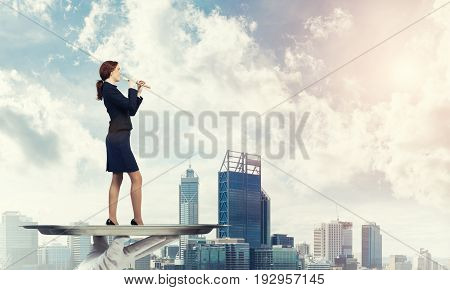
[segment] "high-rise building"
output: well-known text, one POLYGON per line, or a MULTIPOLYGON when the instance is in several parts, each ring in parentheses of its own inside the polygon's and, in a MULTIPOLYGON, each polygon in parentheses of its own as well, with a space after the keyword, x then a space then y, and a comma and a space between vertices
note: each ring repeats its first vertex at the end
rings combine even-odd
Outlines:
MULTIPOLYGON (((199 180, 198 176, 191 167, 189 163, 189 167, 186 171, 185 174, 181 176, 181 180, 179 186, 179 223, 187 225, 192 224, 198 224, 198 202, 199 184, 199 180)), ((179 259, 184 261, 184 250, 186 249, 187 241, 190 237, 195 237, 195 235, 180 235, 179 252, 179 259)))
POLYGON ((313 243, 314 257, 316 260, 325 258, 325 229, 325 225, 327 224, 323 223, 322 224, 314 229, 314 238, 313 243))
POLYGON ((294 239, 293 237, 289 237, 285 234, 273 234, 271 238, 271 244, 274 245, 280 245, 285 248, 293 248, 294 246, 294 239))
POLYGON ((0 226, 0 268, 11 269, 36 269, 38 266, 38 257, 37 253, 38 249, 38 231, 25 229, 20 226, 27 225, 36 225, 38 222, 33 222, 31 218, 21 214, 17 211, 7 211, 2 214, 2 218, 0 226))
POLYGON ((346 257, 354 256, 353 255, 352 246, 352 241, 353 237, 352 232, 352 223, 350 222, 345 222, 339 221, 339 222, 342 226, 342 254, 346 257))
POLYGON ((428 250, 421 248, 420 249, 420 253, 418 257, 417 264, 417 270, 432 270, 433 268, 433 262, 431 254, 428 250))
POLYGON ((262 190, 261 195, 261 218, 262 216, 261 225, 261 244, 264 245, 270 246, 271 245, 270 232, 271 231, 270 224, 270 198, 263 188, 262 190))
POLYGON ((67 245, 63 245, 59 243, 55 243, 55 244, 39 247, 38 254, 38 259, 39 269, 58 270, 66 270, 71 269, 70 258, 70 250, 67 245))
MULTIPOLYGON (((79 236, 71 235, 67 237, 68 241, 68 244, 70 251, 71 268, 74 269, 86 258, 90 251, 92 246, 91 241, 91 236, 79 236)), ((89 224, 80 221, 79 222, 71 223, 71 225, 78 226, 84 226, 89 224)))
POLYGON ((391 255, 389 258, 389 269, 392 270, 412 270, 412 265, 410 261, 408 261, 407 257, 404 255, 391 255))
MULTIPOLYGON (((249 244, 251 248, 258 248, 263 244, 263 220, 267 217, 262 216, 262 207, 264 203, 263 193, 261 187, 261 156, 257 155, 227 150, 222 165, 218 174, 218 216, 219 224, 226 224, 231 226, 226 227, 222 227, 217 230, 217 238, 242 238, 249 244)), ((265 232, 264 237, 268 237, 265 232)))
POLYGON ((336 258, 342 255, 348 256, 352 256, 352 222, 345 222, 337 220, 338 221, 332 221, 329 223, 323 223, 319 226, 314 229, 314 259, 324 259, 333 264, 336 258))
POLYGON ((371 223, 367 225, 362 225, 362 258, 361 265, 366 268, 373 269, 382 269, 382 236, 380 232, 380 227, 374 223, 371 223))

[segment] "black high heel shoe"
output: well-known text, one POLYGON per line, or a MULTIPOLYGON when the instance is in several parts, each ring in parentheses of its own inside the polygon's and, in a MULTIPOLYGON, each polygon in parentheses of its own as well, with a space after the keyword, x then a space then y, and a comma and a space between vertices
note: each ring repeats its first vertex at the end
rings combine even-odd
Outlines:
POLYGON ((139 224, 135 221, 134 217, 131 221, 131 225, 137 225, 139 224))
POLYGON ((117 225, 115 223, 108 218, 106 222, 106 225, 117 225))

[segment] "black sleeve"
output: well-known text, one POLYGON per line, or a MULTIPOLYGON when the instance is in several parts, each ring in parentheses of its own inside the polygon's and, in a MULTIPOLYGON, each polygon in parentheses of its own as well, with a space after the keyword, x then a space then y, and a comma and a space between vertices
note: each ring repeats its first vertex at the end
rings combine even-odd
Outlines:
POLYGON ((140 95, 137 99, 137 107, 136 111, 137 111, 141 104, 143 100, 143 99, 140 95))
POLYGON ((138 101, 137 92, 137 90, 133 88, 129 88, 128 91, 128 98, 127 98, 116 88, 112 89, 107 90, 108 99, 115 105, 129 112, 130 116, 134 116, 136 113, 141 101, 138 101))

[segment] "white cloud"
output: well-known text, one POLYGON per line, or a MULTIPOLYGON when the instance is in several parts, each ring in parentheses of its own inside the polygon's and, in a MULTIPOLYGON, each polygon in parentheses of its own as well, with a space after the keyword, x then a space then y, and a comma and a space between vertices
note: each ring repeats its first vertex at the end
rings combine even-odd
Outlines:
POLYGON ((22 0, 24 1, 16 0, 11 0, 9 4, 23 13, 29 16, 37 17, 42 20, 48 23, 51 23, 51 17, 50 15, 52 11, 52 6, 56 0, 22 0))
POLYGON ((97 2, 93 1, 91 10, 88 16, 84 17, 84 26, 83 30, 79 33, 78 37, 78 41, 79 45, 89 48, 93 44, 97 42, 96 34, 101 28, 104 23, 105 18, 105 14, 109 12, 111 8, 110 1, 102 0, 97 2))
POLYGON ((304 28, 311 33, 311 36, 316 39, 327 39, 331 34, 335 33, 339 35, 348 30, 352 27, 353 23, 353 19, 351 14, 345 10, 341 8, 334 8, 332 13, 327 16, 320 16, 308 18, 304 24, 304 28))
MULTIPOLYGON (((248 109, 262 112, 277 101, 289 95, 289 81, 302 81, 302 73, 308 70, 316 74, 326 69, 323 61, 310 55, 311 47, 297 45, 286 49, 285 66, 282 71, 274 69, 275 63, 271 57, 264 54, 249 33, 248 26, 250 22, 243 18, 224 17, 216 10, 207 15, 191 5, 186 5, 182 11, 171 6, 169 1, 150 2, 138 5, 136 1, 127 1, 125 12, 128 21, 113 31, 111 35, 96 47, 96 54, 104 59, 117 59, 128 72, 135 76, 145 77, 157 92, 171 100, 175 100, 178 106, 196 113, 204 109, 219 108, 223 110, 248 109)), ((356 88, 355 93, 343 97, 342 105, 338 106, 328 97, 316 96, 312 93, 303 93, 293 102, 289 102, 276 110, 296 110, 299 116, 306 111, 312 112, 303 134, 303 139, 311 157, 309 161, 289 160, 282 165, 321 189, 351 181, 355 175, 381 171, 385 174, 386 181, 393 183, 391 189, 396 197, 413 197, 422 203, 431 204, 445 210, 448 202, 446 176, 441 170, 446 168, 446 160, 442 165, 426 162, 430 183, 423 180, 422 187, 410 183, 410 179, 420 183, 416 171, 399 174, 401 164, 418 162, 417 152, 405 152, 400 143, 409 142, 410 132, 416 132, 414 123, 403 117, 396 108, 403 108, 403 112, 426 115, 434 110, 426 105, 436 107, 438 103, 432 105, 433 96, 424 95, 422 103, 414 104, 410 98, 402 99, 394 92, 388 103, 367 107, 364 103, 360 89, 356 88), (394 126, 403 123, 405 127, 398 129, 394 126), (421 191, 430 198, 421 198, 421 191), (424 186, 431 188, 424 192, 424 186)), ((349 13, 337 8, 330 16, 311 19, 307 22, 311 32, 318 37, 326 37, 331 33, 338 33, 351 27, 352 18, 349 13)), ((286 140, 286 135, 274 134, 272 142, 286 140)), ((419 119, 430 128, 439 124, 430 123, 430 118, 419 119)), ((235 129, 234 144, 240 144, 240 134, 235 129)), ((346 81, 344 85, 351 89, 358 83, 346 81)), ((220 143, 225 144, 223 131, 219 131, 220 143)), ((424 136, 410 141, 417 146, 424 136)), ((142 108, 155 108, 154 104, 146 103, 142 108)), ((449 152, 444 150, 440 156, 441 160, 449 152)), ((429 142, 436 146, 437 138, 429 142)), ((166 108, 173 109, 166 104, 160 103, 166 108)), ((424 129, 424 135, 432 133, 424 129)), ((327 87, 326 82, 318 86, 327 87)), ((435 150, 432 146, 426 150, 435 150)))
POLYGON ((0 108, 3 121, 0 128, 1 166, 0 172, 5 182, 1 197, 3 210, 17 208, 20 203, 35 207, 32 211, 35 216, 42 212, 52 211, 44 216, 58 220, 58 216, 64 216, 67 209, 74 199, 79 199, 91 192, 98 186, 99 180, 92 172, 101 172, 105 170, 105 159, 104 144, 90 135, 88 130, 80 125, 78 119, 83 113, 77 103, 67 100, 64 95, 52 96, 45 87, 37 83, 31 78, 21 74, 14 70, 0 70, 0 108))

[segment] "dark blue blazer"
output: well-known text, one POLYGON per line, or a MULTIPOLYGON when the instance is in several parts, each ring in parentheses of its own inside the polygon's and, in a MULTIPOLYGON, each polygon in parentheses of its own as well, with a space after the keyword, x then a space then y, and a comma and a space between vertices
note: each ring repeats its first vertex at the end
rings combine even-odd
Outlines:
POLYGON ((128 99, 117 89, 117 86, 112 84, 108 82, 104 82, 102 89, 102 95, 105 106, 110 117, 109 127, 108 132, 116 132, 122 130, 131 130, 133 129, 130 116, 134 116, 136 113, 143 99, 142 97, 137 97, 137 90, 133 88, 128 88, 128 99))

